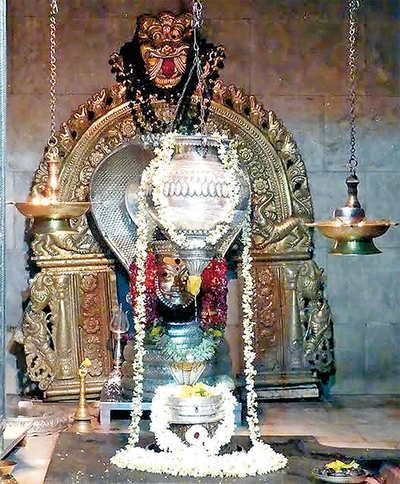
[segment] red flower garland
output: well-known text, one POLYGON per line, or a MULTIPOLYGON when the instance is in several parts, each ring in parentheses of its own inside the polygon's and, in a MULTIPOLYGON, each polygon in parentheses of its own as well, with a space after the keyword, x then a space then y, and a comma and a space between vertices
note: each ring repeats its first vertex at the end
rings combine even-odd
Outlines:
POLYGON ((202 299, 201 326, 204 330, 211 328, 221 330, 226 326, 227 312, 227 293, 228 289, 227 284, 227 265, 224 258, 213 258, 204 270, 202 274, 202 299))
MULTIPOLYGON (((145 263, 145 275, 146 297, 146 328, 151 327, 157 316, 156 311, 157 302, 156 287, 157 266, 155 254, 149 249, 145 263)), ((130 288, 133 310, 135 316, 136 314, 136 306, 137 290, 136 286, 137 272, 137 266, 135 262, 132 262, 130 269, 130 288)))
MULTIPOLYGON (((201 321, 200 325, 203 330, 212 329, 216 329, 223 330, 226 324, 227 312, 227 265, 224 258, 214 258, 203 271, 202 276, 202 304, 201 321)), ((157 304, 156 284, 157 268, 156 258, 153 251, 149 250, 147 256, 145 264, 146 306, 146 328, 151 328, 157 316, 156 308, 157 304)), ((137 273, 137 266, 133 261, 130 267, 130 288, 133 308, 136 316, 135 308, 137 293, 136 283, 137 273)))

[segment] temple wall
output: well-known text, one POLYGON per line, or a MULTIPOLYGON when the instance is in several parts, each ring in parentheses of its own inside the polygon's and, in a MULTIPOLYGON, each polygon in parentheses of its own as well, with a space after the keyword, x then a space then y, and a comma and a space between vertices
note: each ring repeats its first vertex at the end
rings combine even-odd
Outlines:
MULTIPOLYGON (((206 33, 211 41, 226 44, 228 57, 222 77, 256 95, 268 108, 273 109, 293 133, 305 161, 309 177, 316 219, 329 218, 333 209, 345 200, 344 182, 348 148, 344 34, 347 28, 344 9, 345 1, 319 0, 209 0, 206 33)), ((377 394, 400 393, 400 353, 397 348, 400 337, 400 228, 396 228, 376 243, 385 252, 379 256, 344 258, 327 256, 328 243, 317 236, 315 241, 317 261, 326 268, 328 298, 334 315, 337 371, 330 385, 331 394, 377 394)), ((391 218, 400 221, 399 191, 400 187, 400 72, 400 53, 399 44, 400 0, 364 0, 361 18, 361 86, 359 140, 361 199, 370 217, 391 218)), ((9 50, 8 175, 8 199, 21 200, 27 196, 33 172, 38 164, 49 130, 47 66, 47 0, 13 0, 9 2, 8 34, 9 50)), ((75 107, 100 88, 111 85, 114 81, 108 66, 108 55, 131 37, 137 14, 165 9, 180 10, 189 3, 172 0, 70 0, 60 3, 58 108, 57 115, 58 123, 64 121, 75 107)), ((27 297, 26 246, 24 239, 24 218, 9 207, 7 222, 7 260, 8 264, 7 315, 10 328, 18 325, 22 316, 22 301, 27 297)), ((15 356, 8 354, 8 390, 15 393, 18 388, 15 356)), ((229 332, 233 339, 238 333, 237 318, 233 316, 229 332)), ((237 314, 236 308, 231 308, 231 314, 237 314)))

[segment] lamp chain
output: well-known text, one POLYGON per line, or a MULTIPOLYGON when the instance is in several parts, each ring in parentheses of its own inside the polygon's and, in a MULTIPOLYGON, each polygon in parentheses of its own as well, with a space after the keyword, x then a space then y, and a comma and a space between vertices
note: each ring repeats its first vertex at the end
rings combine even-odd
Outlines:
POLYGON ((356 124, 357 78, 357 63, 358 59, 357 44, 358 27, 357 20, 357 11, 360 6, 360 0, 349 0, 349 51, 348 59, 349 79, 349 92, 350 114, 350 157, 347 166, 348 171, 355 176, 356 169, 358 162, 356 158, 356 124))
POLYGON ((56 131, 56 84, 57 80, 56 49, 57 46, 56 41, 56 19, 58 12, 57 0, 50 0, 49 23, 49 81, 50 87, 49 91, 50 101, 50 135, 48 143, 49 147, 55 147, 57 143, 57 139, 55 135, 56 131))

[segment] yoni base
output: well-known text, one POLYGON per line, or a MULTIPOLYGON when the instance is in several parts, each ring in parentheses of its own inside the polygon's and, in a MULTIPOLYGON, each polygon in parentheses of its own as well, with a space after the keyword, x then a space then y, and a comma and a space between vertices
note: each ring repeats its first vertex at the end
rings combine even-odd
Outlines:
MULTIPOLYGON (((132 401, 100 401, 99 406, 99 414, 100 424, 106 426, 110 425, 111 421, 111 412, 120 411, 132 411, 132 401)), ((235 426, 241 426, 242 422, 242 403, 237 402, 235 406, 234 412, 235 416, 235 426)), ((151 411, 151 402, 142 402, 142 411, 151 411)))
POLYGON ((274 386, 256 387, 257 399, 260 400, 285 400, 311 398, 320 398, 320 391, 318 387, 314 382, 309 384, 297 385, 290 386, 284 385, 286 386, 274 386))
MULTIPOLYGON (((320 396, 319 380, 311 374, 307 372, 296 372, 289 375, 283 374, 277 374, 265 372, 257 374, 255 378, 255 388, 257 395, 257 400, 263 401, 266 400, 283 400, 306 399, 318 399, 320 396)), ((242 388, 242 401, 245 401, 245 390, 242 388)))

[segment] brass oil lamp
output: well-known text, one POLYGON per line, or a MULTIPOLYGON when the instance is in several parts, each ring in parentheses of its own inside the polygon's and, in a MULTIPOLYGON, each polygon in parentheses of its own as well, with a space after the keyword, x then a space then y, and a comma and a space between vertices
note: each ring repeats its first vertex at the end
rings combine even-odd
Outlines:
POLYGON ((346 180, 346 184, 348 188, 348 198, 344 207, 338 208, 334 211, 334 218, 329 221, 324 221, 304 224, 309 227, 316 227, 326 237, 334 240, 332 248, 329 253, 332 255, 370 255, 382 253, 374 244, 373 239, 382 235, 393 225, 398 225, 394 222, 386 220, 370 220, 366 218, 365 211, 361 206, 357 196, 359 181, 355 173, 349 175, 346 180))
POLYGON ((16 208, 26 217, 33 219, 33 232, 41 234, 46 234, 60 231, 69 232, 75 232, 68 223, 70 219, 79 217, 88 211, 90 204, 87 202, 58 201, 59 183, 60 159, 57 144, 57 139, 55 135, 56 88, 56 19, 58 12, 57 0, 50 0, 49 23, 49 50, 50 54, 49 58, 50 88, 49 92, 50 98, 50 109, 51 127, 47 150, 45 157, 48 167, 48 177, 45 195, 36 194, 28 201, 15 203, 16 208))
POLYGON ((322 235, 334 240, 330 255, 369 255, 382 253, 374 244, 373 239, 383 235, 393 225, 398 225, 394 222, 389 220, 368 220, 365 213, 358 199, 358 187, 359 181, 356 174, 356 168, 358 164, 355 154, 356 148, 356 83, 357 75, 356 62, 357 58, 356 41, 358 26, 356 20, 357 9, 359 8, 359 0, 349 0, 349 52, 348 63, 349 75, 350 133, 350 156, 347 166, 349 173, 346 181, 348 196, 345 206, 335 210, 332 220, 303 224, 309 227, 316 227, 322 235))
POLYGON ((58 177, 60 161, 56 144, 49 141, 49 148, 45 156, 48 164, 48 178, 45 197, 39 194, 33 196, 30 201, 22 202, 16 202, 15 206, 25 217, 33 219, 33 232, 41 234, 50 233, 61 231, 68 232, 75 232, 68 223, 69 219, 77 218, 87 212, 90 206, 89 202, 70 202, 58 201, 59 181, 58 177))

